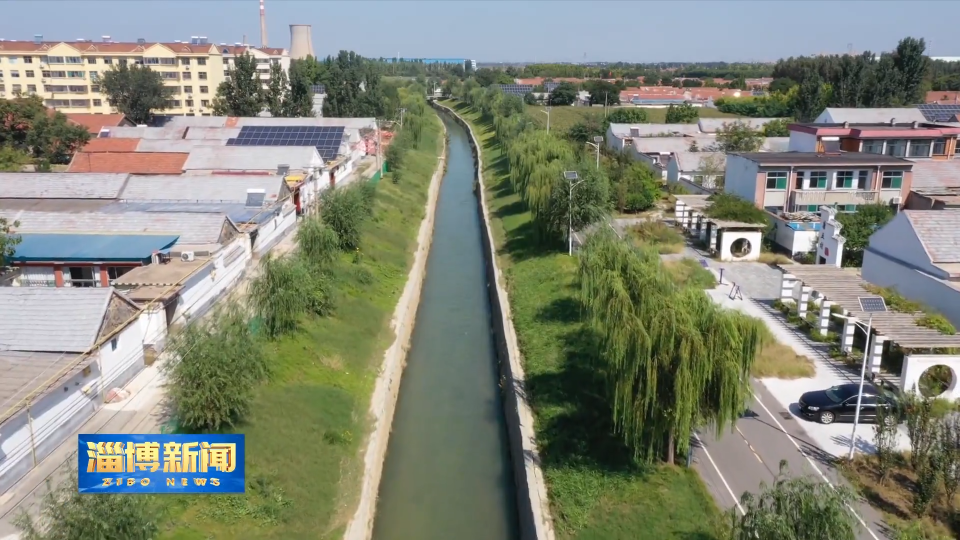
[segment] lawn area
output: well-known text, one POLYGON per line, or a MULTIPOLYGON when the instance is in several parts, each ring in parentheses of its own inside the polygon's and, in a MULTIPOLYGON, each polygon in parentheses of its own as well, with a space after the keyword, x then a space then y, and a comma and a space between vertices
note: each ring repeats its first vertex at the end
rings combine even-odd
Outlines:
MULTIPOLYGON (((551 128, 565 131, 588 115, 594 115, 603 118, 603 107, 558 106, 552 108, 550 118, 551 128)), ((527 114, 536 122, 545 127, 547 118, 545 113, 539 112, 545 108, 540 105, 527 105, 527 114)), ((644 108, 648 114, 648 123, 665 123, 667 108, 644 108)), ((715 109, 705 107, 697 108, 701 118, 736 118, 736 115, 721 112, 715 109)), ((608 113, 614 109, 608 107, 608 113)))
POLYGON ((330 317, 306 320, 300 331, 267 345, 273 371, 270 382, 258 389, 248 420, 234 431, 246 434, 247 494, 236 496, 176 497, 168 499, 170 515, 163 538, 179 540, 341 538, 357 503, 362 475, 362 444, 370 428, 366 413, 384 351, 395 338, 389 323, 412 265, 417 233, 425 213, 428 188, 442 146, 442 128, 438 117, 432 111, 425 126, 422 149, 409 151, 405 158, 406 173, 401 184, 391 183, 389 174, 378 185, 374 216, 364 224, 360 255, 348 253, 334 273, 338 295, 336 312, 330 317))
POLYGON ((656 248, 659 254, 675 254, 681 252, 685 244, 685 240, 682 234, 675 229, 659 221, 650 220, 629 227, 628 232, 635 245, 642 246, 644 245, 656 248))
POLYGON ((499 260, 505 276, 526 377, 528 396, 534 411, 540 456, 549 494, 558 539, 606 540, 648 538, 662 540, 712 540, 718 510, 695 471, 677 467, 644 467, 637 465, 620 438, 612 434, 612 415, 603 398, 602 382, 591 364, 594 348, 581 322, 575 281, 576 259, 568 256, 562 246, 545 250, 532 243, 531 218, 510 186, 506 160, 494 144, 491 124, 469 108, 458 103, 445 101, 472 124, 481 142, 485 166, 484 172, 499 260))

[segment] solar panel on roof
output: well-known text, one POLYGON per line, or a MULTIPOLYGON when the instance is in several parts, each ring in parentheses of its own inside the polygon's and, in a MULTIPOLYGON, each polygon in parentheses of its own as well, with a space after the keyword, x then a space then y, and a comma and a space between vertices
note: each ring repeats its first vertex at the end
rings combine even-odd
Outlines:
POLYGON ((338 154, 343 140, 344 127, 316 126, 250 126, 242 127, 237 137, 227 141, 227 146, 314 146, 323 159, 328 160, 335 158, 338 154))
POLYGON ((960 114, 960 104, 923 104, 916 106, 927 120, 933 122, 950 122, 956 115, 960 114))
POLYGON ((865 297, 859 297, 858 299, 861 307, 861 311, 866 312, 883 312, 887 311, 884 299, 880 296, 869 296, 865 297))

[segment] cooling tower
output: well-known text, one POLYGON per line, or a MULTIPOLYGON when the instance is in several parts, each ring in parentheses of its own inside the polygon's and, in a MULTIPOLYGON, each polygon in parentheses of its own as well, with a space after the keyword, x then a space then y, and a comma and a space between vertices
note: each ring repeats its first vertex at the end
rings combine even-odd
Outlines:
POLYGON ((311 25, 290 25, 291 42, 290 51, 290 55, 291 59, 302 59, 309 55, 314 57, 314 52, 312 44, 311 31, 311 25))

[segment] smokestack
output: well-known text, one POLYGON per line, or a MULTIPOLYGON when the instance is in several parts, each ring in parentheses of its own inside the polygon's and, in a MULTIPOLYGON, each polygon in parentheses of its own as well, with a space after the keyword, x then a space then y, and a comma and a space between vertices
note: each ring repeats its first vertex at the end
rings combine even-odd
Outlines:
POLYGON ((265 49, 268 45, 267 38, 267 31, 265 11, 264 0, 260 0, 260 19, 261 47, 265 49))
POLYGON ((308 56, 315 56, 312 44, 311 31, 311 25, 290 25, 291 44, 290 49, 290 59, 302 59, 308 56))

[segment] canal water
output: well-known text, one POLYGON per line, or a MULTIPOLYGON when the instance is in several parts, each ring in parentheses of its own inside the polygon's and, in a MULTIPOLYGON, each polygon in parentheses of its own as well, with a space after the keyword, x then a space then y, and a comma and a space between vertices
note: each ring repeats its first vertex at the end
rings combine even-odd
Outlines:
POLYGON ((411 345, 401 385, 381 483, 373 537, 377 540, 515 540, 518 536, 516 497, 507 443, 495 349, 492 336, 480 228, 482 224, 473 190, 475 168, 465 129, 441 114, 449 134, 447 167, 439 197, 432 245, 411 345))

